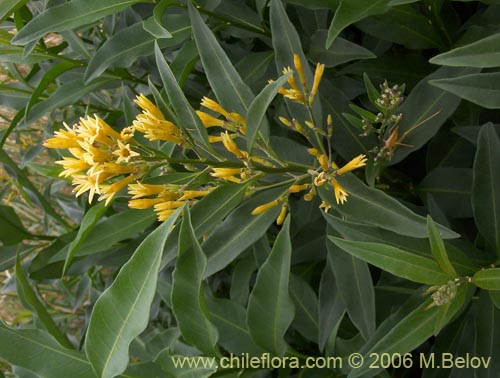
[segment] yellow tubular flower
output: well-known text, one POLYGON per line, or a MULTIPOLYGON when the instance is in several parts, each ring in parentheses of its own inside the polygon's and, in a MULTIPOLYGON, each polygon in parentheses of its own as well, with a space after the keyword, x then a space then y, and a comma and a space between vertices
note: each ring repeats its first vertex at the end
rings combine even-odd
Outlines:
POLYGON ((107 206, 117 193, 121 191, 125 187, 137 177, 131 175, 111 184, 105 185, 100 185, 101 196, 99 197, 99 201, 106 200, 105 205, 107 206))
POLYGON ((305 76, 301 62, 301 60, 298 54, 294 54, 294 65, 299 76, 302 86, 303 87, 306 92, 307 90, 307 85, 305 76))
POLYGON ((328 161, 328 157, 324 154, 321 154, 318 158, 318 160, 321 166, 324 171, 328 171, 329 169, 328 161))
POLYGON ((224 146, 228 151, 232 153, 239 159, 248 159, 249 155, 246 151, 241 151, 237 145, 233 140, 227 131, 225 133, 221 133, 222 142, 224 146))
POLYGON ((197 110, 196 113, 205 127, 206 128, 217 126, 222 127, 224 126, 224 121, 214 117, 211 115, 207 113, 197 110))
POLYGON ((72 176, 77 173, 91 168, 91 166, 84 161, 79 159, 68 157, 63 157, 63 160, 56 161, 55 163, 63 166, 64 171, 59 174, 59 176, 64 177, 68 177, 72 176))
POLYGON ((128 184, 128 192, 133 196, 132 199, 136 199, 152 195, 157 195, 161 193, 166 189, 165 185, 144 184, 139 182, 135 184, 128 184))
POLYGON ((234 168, 212 168, 214 172, 212 172, 210 176, 224 179, 224 180, 236 183, 241 183, 242 180, 234 176, 240 174, 244 171, 242 169, 238 168, 232 169, 234 168))
POLYGON ((91 203, 95 194, 97 193, 100 194, 98 177, 94 176, 78 175, 73 175, 73 180, 72 182, 74 186, 73 192, 76 192, 76 198, 89 190, 89 196, 88 200, 90 204, 91 203))
POLYGON ((334 179, 333 178, 332 183, 334 190, 334 194, 336 199, 336 203, 339 204, 339 203, 343 204, 347 199, 348 194, 344 189, 338 182, 338 181, 334 179))
POLYGON ((280 116, 279 119, 285 126, 290 127, 292 126, 292 124, 287 118, 280 116))
POLYGON ((97 116, 94 118, 90 117, 84 118, 80 118, 80 121, 78 129, 81 138, 82 138, 88 143, 93 144, 97 142, 101 143, 109 147, 113 146, 115 140, 120 139, 120 134, 114 130, 104 121, 97 116))
POLYGON ((297 193, 301 191, 303 191, 309 188, 310 186, 310 184, 305 184, 299 185, 295 184, 295 185, 290 186, 289 190, 288 188, 289 193, 297 193))
POLYGON ((362 167, 366 165, 367 158, 364 154, 360 154, 360 155, 354 158, 349 162, 341 168, 336 171, 335 172, 336 175, 341 175, 345 173, 356 169, 362 167))
POLYGON ((133 199, 129 200, 128 204, 129 208, 138 209, 146 209, 154 206, 155 205, 164 201, 164 199, 160 198, 156 198, 148 199, 150 198, 146 198, 144 199, 133 199))
POLYGON ((158 212, 166 210, 174 210, 184 204, 184 201, 164 201, 162 202, 154 205, 154 208, 157 213, 158 212))
POLYGON ((327 213, 328 213, 330 209, 331 211, 331 206, 327 203, 324 201, 323 200, 319 207, 320 209, 324 209, 324 212, 327 213))
POLYGON ((157 214, 158 221, 162 222, 168 219, 168 218, 171 214, 175 212, 175 210, 165 210, 161 211, 158 211, 157 214))
POLYGON ((133 138, 135 132, 135 128, 133 126, 130 126, 123 128, 120 133, 120 138, 124 140, 124 141, 128 141, 129 139, 133 138))
POLYGON ((278 205, 280 201, 281 200, 277 199, 259 206, 254 209, 253 210, 251 213, 253 215, 257 215, 265 212, 273 207, 278 205))
POLYGON ((139 107, 145 111, 149 111, 153 117, 154 117, 160 120, 164 119, 163 115, 159 109, 148 99, 142 94, 139 94, 134 101, 139 107))
POLYGON ((129 162, 131 158, 135 157, 140 156, 140 154, 132 150, 129 144, 125 144, 120 140, 118 140, 118 149, 112 152, 112 153, 118 157, 116 161, 116 163, 120 164, 120 163, 124 162, 128 163, 129 162))
POLYGON ((222 115, 227 118, 230 114, 230 113, 226 111, 223 107, 213 100, 207 97, 203 97, 201 104, 203 106, 206 108, 211 110, 222 115))
POLYGON ((61 129, 55 132, 53 138, 50 138, 44 141, 43 145, 48 148, 68 149, 71 148, 79 148, 79 141, 80 139, 77 133, 72 129, 65 123, 63 124, 66 130, 61 129))
POLYGON ((309 154, 314 156, 319 159, 320 155, 321 157, 321 152, 315 148, 310 148, 307 150, 309 154))
POLYGON ((209 194, 212 191, 208 190, 201 191, 185 190, 182 195, 179 199, 179 201, 187 200, 195 198, 203 197, 209 194))
POLYGON ((285 204, 283 204, 281 208, 280 214, 278 216, 276 220, 277 225, 282 225, 285 219, 286 214, 287 210, 287 205, 285 204))
POLYGON ((325 177, 325 172, 320 172, 320 174, 314 178, 313 182, 315 186, 319 187, 324 185, 326 182, 327 181, 325 177))
POLYGON ((312 104, 317 93, 319 86, 320 82, 324 72, 325 66, 324 64, 319 64, 318 62, 315 72, 313 84, 311 91, 311 93, 309 99, 309 103, 312 104))

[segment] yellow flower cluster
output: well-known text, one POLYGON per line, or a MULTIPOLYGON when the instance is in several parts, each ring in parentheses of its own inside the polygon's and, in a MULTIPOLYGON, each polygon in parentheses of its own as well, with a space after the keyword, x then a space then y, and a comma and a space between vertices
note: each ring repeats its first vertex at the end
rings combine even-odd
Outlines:
POLYGON ((44 143, 45 148, 66 149, 71 156, 66 156, 55 162, 65 168, 59 176, 71 178, 76 197, 88 192, 88 199, 91 203, 95 195, 99 194, 99 201, 106 200, 106 206, 121 191, 126 187, 133 196, 129 203, 129 207, 139 209, 153 207, 160 221, 165 221, 173 211, 187 201, 191 203, 209 193, 211 189, 205 190, 188 190, 184 186, 172 185, 160 185, 144 184, 139 182, 150 165, 140 152, 145 149, 140 147, 134 139, 134 133, 138 131, 143 133, 146 138, 152 141, 159 140, 172 142, 183 146, 187 145, 187 139, 183 132, 171 122, 166 120, 159 109, 141 93, 135 101, 143 111, 133 122, 132 126, 128 126, 119 132, 115 130, 98 116, 82 118, 72 128, 64 123, 64 128, 56 131, 54 137, 47 139, 44 143))

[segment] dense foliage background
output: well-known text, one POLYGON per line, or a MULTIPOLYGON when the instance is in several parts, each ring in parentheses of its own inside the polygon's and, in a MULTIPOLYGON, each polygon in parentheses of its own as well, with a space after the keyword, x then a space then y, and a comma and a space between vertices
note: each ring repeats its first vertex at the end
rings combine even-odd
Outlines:
POLYGON ((500 189, 500 112, 500 1, 396 0, 226 0, 190 1, 91 0, 49 1, 1 0, 0 57, 1 146, 0 267, 3 283, 0 305, 0 376, 23 377, 271 377, 403 376, 498 377, 500 369, 500 189), (153 210, 129 209, 127 190, 116 191, 107 203, 70 192, 73 174, 61 177, 60 156, 68 156, 63 147, 49 150, 42 143, 81 117, 97 115, 119 133, 136 122, 145 106, 160 111, 184 133, 185 142, 154 140, 136 133, 135 151, 153 161, 141 180, 152 185, 188 185, 212 190, 201 198, 187 203, 160 224, 153 210), (341 356, 345 363, 334 369, 228 369, 175 367, 170 356, 260 355, 266 351, 275 356, 341 356), (491 358, 489 368, 437 369, 419 368, 419 356, 445 352, 491 358), (207 129, 196 114, 204 95, 218 102, 239 126, 235 130, 230 121, 207 129), (317 62, 324 64, 324 72, 314 104, 300 103, 289 90, 291 77, 311 89, 317 62), (374 353, 413 353, 408 366, 396 363, 368 369, 374 353), (239 147, 213 139, 230 126, 239 147), (364 366, 351 370, 346 357, 355 352, 365 356, 364 366), (249 168, 235 178, 213 167, 249 168), (343 174, 337 167, 362 167, 360 154, 367 155, 367 167, 343 174), (133 101, 142 92, 152 103, 138 107, 133 101))

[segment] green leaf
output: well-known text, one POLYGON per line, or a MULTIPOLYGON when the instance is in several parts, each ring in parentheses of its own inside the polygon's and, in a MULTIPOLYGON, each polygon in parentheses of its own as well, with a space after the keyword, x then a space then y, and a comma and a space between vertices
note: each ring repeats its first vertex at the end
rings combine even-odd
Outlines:
POLYGON ((295 315, 291 326, 296 329, 303 337, 311 341, 317 342, 319 335, 319 325, 318 302, 317 296, 313 289, 306 280, 297 275, 292 274, 290 278, 289 293, 295 306, 295 315))
POLYGON ((97 222, 103 216, 107 209, 107 207, 104 202, 101 202, 96 205, 91 207, 86 213, 82 220, 76 237, 68 247, 68 251, 64 265, 62 275, 64 276, 67 272, 75 255, 79 248, 89 235, 97 222))
POLYGON ((456 77, 477 70, 472 68, 456 68, 444 67, 423 78, 411 92, 398 110, 404 115, 400 125, 399 134, 401 138, 406 133, 404 140, 400 142, 408 146, 398 146, 390 163, 391 164, 398 163, 412 152, 422 147, 427 141, 433 137, 444 123, 455 111, 460 102, 459 98, 430 84, 429 82, 436 79, 456 77))
MULTIPOLYGON (((248 186, 245 184, 241 185, 228 183, 221 186, 204 197, 190 209, 190 213, 193 227, 196 237, 199 239, 204 235, 212 232, 213 229, 218 227, 224 218, 243 200, 244 194, 248 186)), ((173 231, 166 244, 166 249, 162 263, 162 268, 178 254, 178 228, 173 231)), ((206 245, 204 245, 204 249, 206 252, 206 245)))
POLYGON ((293 302, 290 297, 288 288, 289 282, 292 247, 289 234, 290 216, 287 216, 281 230, 276 239, 271 253, 259 270, 254 287, 250 295, 247 313, 247 322, 251 336, 255 343, 266 350, 282 357, 288 349, 288 345, 284 339, 284 334, 293 320, 295 311, 293 302))
MULTIPOLYGON (((94 227, 89 234, 76 253, 74 257, 81 257, 101 252, 110 248, 119 242, 136 236, 154 223, 156 219, 156 217, 153 211, 149 211, 130 209, 116 214, 106 219, 100 223, 98 227, 94 227)), ((50 262, 65 260, 67 255, 67 248, 64 248, 50 259, 50 262)))
POLYGON ((0 4, 0 22, 2 22, 12 13, 18 9, 26 4, 30 0, 3 0, 0 4))
POLYGON ((328 37, 326 43, 327 50, 333 43, 343 29, 352 24, 365 18, 373 15, 385 13, 389 8, 388 6, 389 0, 342 0, 336 10, 328 31, 328 37))
POLYGON ((19 252, 16 259, 16 284, 17 294, 24 306, 37 316, 47 330, 58 342, 62 346, 69 349, 73 349, 73 345, 69 341, 64 333, 62 333, 48 312, 43 302, 39 298, 27 278, 20 261, 19 252))
POLYGON ((180 211, 180 208, 144 240, 134 253, 130 259, 121 269, 111 286, 98 298, 91 315, 86 338, 85 350, 95 372, 102 378, 112 378, 126 370, 129 360, 128 349, 131 341, 145 329, 148 323, 151 304, 155 293, 162 251, 167 237, 180 211))
POLYGON ((477 286, 484 289, 489 290, 500 290, 500 268, 494 268, 490 269, 486 269, 476 272, 472 278, 473 283, 477 286))
POLYGON ((419 49, 438 48, 442 50, 447 48, 433 23, 430 23, 428 16, 422 13, 416 8, 410 5, 403 5, 394 7, 384 14, 371 17, 363 20, 357 23, 356 27, 370 35, 380 39, 397 43, 402 45, 410 49, 419 49))
POLYGON ((473 178, 472 201, 474 216, 477 226, 480 232, 493 247, 497 254, 500 256, 500 175, 499 166, 500 168, 500 139, 492 124, 486 124, 481 128, 478 139, 478 146, 473 168, 473 178))
POLYGON ((100 77, 86 85, 82 78, 81 78, 67 82, 61 85, 49 98, 34 105, 31 109, 26 120, 26 125, 34 122, 44 115, 49 113, 52 111, 74 103, 80 100, 86 95, 99 89, 107 84, 111 86, 118 86, 119 82, 115 78, 105 77, 100 77))
POLYGON ((59 32, 76 28, 85 25, 90 24, 102 18, 126 9, 141 0, 107 0, 104 2, 100 0, 73 0, 73 1, 56 5, 45 10, 34 18, 19 31, 13 39, 13 43, 19 45, 25 45, 41 37, 50 32, 59 32))
POLYGON ((500 66, 500 34, 498 33, 468 44, 435 56, 429 60, 430 63, 448 66, 475 67, 481 68, 492 67, 496 67, 500 66))
POLYGON ((256 196, 245 202, 227 217, 214 231, 203 244, 203 249, 207 255, 208 259, 208 265, 204 276, 207 277, 227 266, 245 250, 258 240, 267 230, 277 217, 280 210, 280 206, 276 206, 263 213, 256 215, 251 215, 252 210, 258 206, 280 197, 283 193, 283 188, 268 191, 256 196))
POLYGON ((492 302, 489 297, 487 292, 481 291, 479 297, 475 311, 475 331, 474 354, 479 357, 484 361, 488 361, 488 365, 483 364, 484 368, 475 369, 475 377, 480 378, 494 378, 500 368, 500 343, 497 342, 500 337, 500 328, 499 324, 500 314, 500 310, 492 302))
POLYGON ((375 293, 369 268, 363 258, 359 259, 345 252, 340 248, 331 242, 327 242, 328 256, 328 262, 334 274, 336 285, 339 289, 338 293, 341 297, 344 303, 350 318, 354 324, 360 331, 363 338, 368 341, 374 333, 376 327, 375 306, 375 293))
POLYGON ((184 130, 189 135, 203 146, 208 151, 214 151, 208 140, 208 135, 206 129, 186 98, 175 78, 173 73, 167 63, 160 49, 159 45, 155 42, 155 53, 156 61, 165 90, 176 113, 178 122, 177 126, 184 130))
MULTIPOLYGON (((119 31, 105 42, 96 52, 90 60, 85 73, 85 81, 88 82, 99 76, 109 67, 128 67, 135 63, 139 57, 148 56, 154 53, 154 45, 156 38, 146 31, 143 27, 143 23, 137 23, 119 31)), ((166 17, 171 31, 172 38, 168 39, 162 39, 157 42, 161 48, 170 47, 182 42, 189 36, 191 27, 190 28, 189 19, 184 15, 174 14, 166 17)))
POLYGON ((247 150, 250 154, 258 134, 265 121, 265 117, 267 109, 279 90, 285 83, 291 74, 286 74, 277 79, 277 80, 270 83, 259 93, 251 103, 248 112, 246 131, 247 150))
POLYGON ((345 240, 331 236, 327 236, 333 243, 348 253, 397 276, 402 277, 415 282, 433 285, 445 284, 450 279, 440 268, 438 264, 432 259, 422 256, 413 254, 388 245, 377 243, 357 242, 345 240))
POLYGON ((353 60, 366 59, 371 59, 377 57, 371 51, 348 40, 339 37, 335 39, 332 45, 327 49, 325 49, 327 34, 327 30, 317 30, 311 37, 311 46, 308 52, 309 58, 317 62, 323 63, 327 67, 333 67, 353 60))
POLYGON ((450 261, 448 257, 444 243, 437 229, 436 225, 429 214, 427 217, 427 226, 429 234, 429 238, 432 252, 434 258, 442 270, 446 273, 452 278, 456 277, 458 275, 450 261))
POLYGON ((31 236, 26 229, 25 229, 16 213, 12 207, 3 205, 0 205, 0 241, 5 245, 13 245, 27 238, 30 238, 31 236))
POLYGON ((227 56, 217 41, 213 33, 207 26, 191 2, 188 2, 189 12, 191 20, 194 38, 196 42, 200 56, 208 81, 220 104, 230 112, 236 112, 246 118, 249 107, 254 98, 253 94, 249 87, 245 84, 227 56))
POLYGON ((319 301, 318 305, 319 309, 319 328, 322 330, 319 333, 318 345, 320 350, 324 350, 330 338, 335 339, 338 329, 346 311, 346 307, 337 287, 331 266, 328 260, 321 277, 319 289, 319 301))
MULTIPOLYGON (((272 34, 272 41, 275 57, 276 68, 279 73, 286 67, 293 67, 294 60, 293 53, 299 56, 307 83, 312 84, 313 80, 313 75, 304 53, 299 35, 293 24, 288 17, 281 0, 270 0, 270 23, 272 34)), ((303 105, 288 100, 286 103, 292 117, 298 120, 309 120, 310 116, 303 105)), ((313 105, 313 115, 316 120, 322 120, 321 102, 316 100, 313 105)), ((300 83, 298 74, 294 72, 296 82, 300 83)), ((321 148, 317 144, 315 148, 321 148)))
MULTIPOLYGON (((349 374, 347 378, 355 378, 367 373, 376 374, 380 369, 370 368, 374 361, 375 356, 385 353, 393 354, 398 353, 402 355, 411 351, 423 343, 434 334, 435 324, 440 315, 440 308, 436 307, 428 308, 432 301, 428 299, 391 328, 364 353, 364 362, 361 368, 352 370, 349 374)), ((456 296, 447 312, 444 323, 449 322, 454 315, 460 310, 466 300, 468 286, 460 286, 456 296)))
POLYGON ((257 270, 257 266, 253 255, 249 254, 238 261, 233 268, 230 289, 230 299, 236 303, 246 306, 248 299, 250 286, 253 275, 253 273, 257 270))
POLYGON ((198 242, 191 223, 189 211, 185 209, 183 216, 179 237, 179 253, 173 274, 172 295, 172 307, 180 330, 184 339, 189 343, 205 354, 211 355, 218 354, 216 346, 218 338, 218 331, 209 319, 209 314, 205 304, 202 279, 207 265, 207 260, 205 255, 198 242))
POLYGON ((90 364, 86 359, 83 353, 67 349, 61 346, 54 338, 44 331, 35 329, 13 329, 8 327, 0 320, 0 357, 12 365, 20 366, 31 371, 36 372, 37 376, 43 378, 66 378, 70 377, 89 378, 96 378, 90 364))
POLYGON ((162 25, 162 21, 163 15, 167 8, 174 2, 171 0, 161 0, 155 7, 153 13, 153 17, 146 19, 143 23, 143 28, 147 31, 152 35, 157 38, 172 38, 172 34, 162 25))
POLYGON ((251 338, 246 323, 246 312, 243 306, 227 299, 217 298, 207 299, 207 306, 210 312, 210 316, 213 323, 217 328, 219 333, 219 339, 218 343, 227 351, 236 355, 242 355, 247 352, 250 356, 259 356, 263 354, 264 350, 256 345, 251 338))
POLYGON ((495 72, 493 73, 485 73, 465 75, 463 76, 429 81, 429 84, 433 85, 457 96, 465 99, 483 107, 490 109, 500 109, 500 72, 495 72))
MULTIPOLYGON (((426 223, 426 219, 414 213, 395 199, 389 196, 380 190, 366 186, 362 181, 352 174, 346 174, 338 179, 339 183, 344 187, 348 194, 348 200, 343 204, 337 204, 331 187, 324 187, 319 188, 319 193, 322 199, 350 220, 356 221, 386 229, 402 235, 420 238, 428 238, 426 223)), ((443 238, 447 239, 459 237, 459 235, 441 226, 437 226, 443 238)))

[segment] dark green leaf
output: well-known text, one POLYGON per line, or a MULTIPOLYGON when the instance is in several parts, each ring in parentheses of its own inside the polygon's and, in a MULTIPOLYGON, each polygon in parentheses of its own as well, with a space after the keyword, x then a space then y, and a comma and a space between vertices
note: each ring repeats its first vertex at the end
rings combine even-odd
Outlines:
POLYGON ((12 42, 19 45, 25 45, 43 36, 49 32, 58 32, 76 28, 80 26, 92 23, 104 17, 121 11, 140 1, 141 0, 108 0, 104 2, 100 0, 73 0, 73 1, 61 4, 48 8, 33 19, 19 31, 12 42))
POLYGON ((64 333, 62 333, 48 312, 45 305, 37 295, 35 291, 30 284, 22 267, 18 253, 16 260, 16 284, 17 294, 25 307, 35 314, 40 320, 49 333, 55 338, 60 345, 71 350, 73 347, 64 333))
POLYGON ((97 374, 103 378, 111 378, 124 372, 129 362, 128 349, 131 341, 146 328, 149 318, 150 307, 154 297, 163 248, 167 237, 180 211, 180 209, 173 214, 144 240, 127 263, 122 267, 113 283, 98 299, 93 308, 86 336, 85 350, 89 360, 97 374))
POLYGON ((72 262, 73 259, 79 248, 85 241, 93 229, 98 220, 103 216, 107 209, 107 207, 104 202, 100 202, 100 203, 90 208, 85 215, 82 220, 77 235, 73 241, 68 247, 68 251, 64 265, 62 274, 65 275, 72 262))
POLYGON ((454 49, 438 55, 430 59, 430 63, 448 66, 461 66, 485 68, 486 67, 495 67, 500 66, 500 34, 495 34, 490 36, 469 44, 454 49))
POLYGON ((474 376, 478 378, 494 378, 497 374, 500 368, 500 343, 497 342, 500 337, 500 327, 499 323, 500 315, 500 311, 491 301, 487 292, 483 291, 479 294, 479 299, 475 314, 475 335, 474 352, 483 362, 482 367, 474 370, 474 376))
POLYGON ((334 237, 327 236, 333 243, 345 251, 369 263, 400 277, 416 282, 433 285, 445 284, 450 278, 443 272, 435 261, 426 257, 413 254, 388 245, 377 243, 357 242, 349 241, 334 237))
POLYGON ((454 278, 458 276, 455 270, 448 257, 446 249, 443 241, 432 218, 428 214, 427 219, 427 226, 429 234, 429 238, 432 252, 434 258, 442 270, 450 276, 450 278, 454 278))
POLYGON ((319 333, 318 297, 306 280, 297 275, 292 274, 290 278, 289 293, 295 305, 295 316, 291 326, 307 339, 314 342, 318 341, 319 333))
MULTIPOLYGON (((350 220, 366 223, 392 231, 402 235, 425 238, 428 236, 426 224, 426 219, 416 214, 396 200, 378 189, 371 188, 367 186, 355 176, 351 174, 346 174, 338 179, 349 195, 347 201, 343 204, 337 204, 331 187, 321 187, 319 191, 322 198, 334 208, 350 220)), ((438 229, 444 239, 457 238, 458 234, 441 226, 438 229)))
POLYGON ((172 38, 172 34, 162 25, 162 21, 163 15, 168 7, 172 4, 172 0, 161 0, 156 6, 153 12, 153 17, 145 20, 143 24, 144 29, 152 35, 157 38, 172 38))
POLYGON ((0 241, 5 245, 12 245, 16 244, 24 239, 32 237, 31 236, 24 227, 16 213, 12 207, 3 205, 0 205, 0 241))
POLYGON ((336 10, 329 29, 328 32, 328 37, 326 43, 326 48, 330 47, 343 29, 352 24, 365 18, 373 15, 385 13, 389 8, 388 6, 389 0, 342 0, 336 10))
POLYGON ((13 365, 20 366, 36 373, 38 377, 45 378, 66 378, 70 377, 89 378, 95 378, 95 373, 93 372, 90 364, 83 353, 67 349, 59 345, 57 341, 44 331, 32 329, 13 329, 8 327, 0 320, 0 357, 6 361, 13 365))
POLYGON ((220 46, 212 32, 206 25, 196 9, 188 2, 194 37, 199 51, 201 60, 211 87, 220 103, 225 108, 230 112, 236 112, 245 117, 252 101, 254 96, 249 87, 242 81, 240 76, 233 66, 226 54, 220 46))
POLYGON ((429 81, 429 84, 433 85, 457 96, 465 99, 483 107, 490 109, 500 109, 500 73, 496 72, 494 73, 487 73, 473 74, 455 77, 429 81))
POLYGON ((350 254, 345 252, 334 244, 330 242, 327 242, 329 265, 333 271, 335 278, 335 283, 339 290, 338 295, 340 295, 344 303, 350 318, 356 327, 360 330, 361 334, 365 340, 370 339, 374 332, 376 327, 375 310, 375 293, 370 273, 368 266, 361 256, 361 260, 350 254))
POLYGON ((475 220, 479 230, 492 246, 500 257, 500 169, 500 139, 493 125, 487 124, 481 128, 478 139, 478 146, 474 162, 473 177, 472 202, 475 220))
POLYGON ((474 274, 472 278, 474 284, 479 287, 488 290, 500 290, 500 268, 494 268, 488 269, 481 270, 474 274))
POLYGON ((269 256, 259 270, 255 285, 250 295, 247 313, 247 322, 251 336, 257 345, 279 356, 283 356, 288 349, 288 345, 284 339, 284 334, 293 320, 295 311, 293 302, 289 294, 289 283, 291 256, 292 248, 289 233, 290 215, 285 221, 269 256))
POLYGON ((191 223, 189 211, 185 210, 183 216, 179 237, 179 253, 173 274, 172 293, 172 307, 180 330, 184 339, 199 350, 206 354, 212 355, 217 353, 216 345, 218 338, 218 331, 209 319, 208 309, 206 308, 202 280, 207 264, 207 259, 199 244, 191 223))
POLYGON ((255 98, 251 103, 249 107, 246 128, 247 151, 250 153, 256 140, 258 134, 264 122, 267 109, 279 90, 287 80, 290 74, 287 74, 268 84, 255 98))

